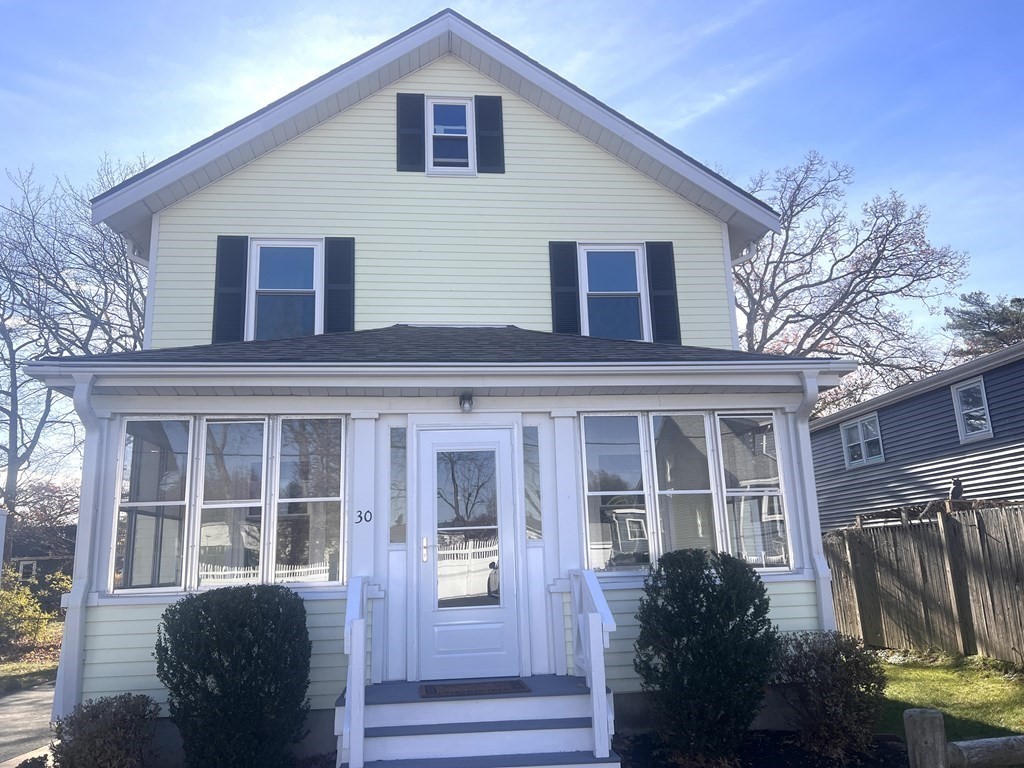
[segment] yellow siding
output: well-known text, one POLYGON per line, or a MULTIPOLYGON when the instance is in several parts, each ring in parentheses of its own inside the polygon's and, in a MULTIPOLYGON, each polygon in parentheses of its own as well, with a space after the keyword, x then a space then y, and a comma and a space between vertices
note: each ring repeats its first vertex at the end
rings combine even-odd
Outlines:
MULTIPOLYGON (((640 681, 633 670, 634 644, 640 630, 635 615, 642 589, 628 590, 605 590, 605 596, 616 620, 617 630, 612 635, 609 648, 606 652, 606 668, 609 688, 615 693, 640 692, 640 681)), ((783 631, 815 630, 820 629, 818 621, 815 582, 809 581, 767 583, 771 605, 770 618, 783 631)))
POLYGON ((683 343, 725 347, 732 346, 720 222, 662 187, 450 55, 435 62, 160 213, 153 337, 154 348, 210 342, 216 235, 224 234, 275 237, 353 236, 356 240, 356 329, 367 329, 402 322, 459 323, 510 323, 537 330, 551 330, 547 243, 551 240, 630 242, 671 239, 675 244, 683 343), (444 95, 495 94, 503 97, 507 173, 464 177, 440 177, 395 171, 395 94, 400 91, 444 95))
MULTIPOLYGON (((126 606, 105 605, 91 607, 87 610, 83 683, 83 699, 119 694, 125 691, 150 695, 161 705, 166 716, 166 691, 156 677, 156 664, 153 656, 156 639, 156 629, 165 605, 136 605, 126 606)), ((337 697, 344 687, 347 664, 343 651, 344 600, 306 601, 307 623, 312 644, 309 696, 313 709, 333 709, 337 697)))

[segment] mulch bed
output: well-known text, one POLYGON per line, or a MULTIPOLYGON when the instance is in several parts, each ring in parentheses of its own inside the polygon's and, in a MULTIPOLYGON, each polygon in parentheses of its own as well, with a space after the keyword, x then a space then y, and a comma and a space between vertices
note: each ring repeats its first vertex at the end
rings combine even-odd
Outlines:
MULTIPOLYGON (((805 751, 793 743, 785 733, 762 731, 750 733, 735 761, 727 764, 733 768, 841 768, 841 763, 805 751)), ((622 768, 679 768, 683 764, 671 761, 659 753, 659 743, 650 733, 630 736, 616 737, 613 747, 622 758, 622 768)), ((903 744, 897 740, 879 738, 868 753, 855 757, 845 764, 845 768, 908 768, 907 754, 903 744)))

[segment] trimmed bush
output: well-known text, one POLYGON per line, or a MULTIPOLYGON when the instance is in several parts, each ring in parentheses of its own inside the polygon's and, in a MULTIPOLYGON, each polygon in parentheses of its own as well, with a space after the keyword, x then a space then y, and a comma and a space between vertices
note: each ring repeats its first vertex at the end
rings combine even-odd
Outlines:
POLYGON ((159 706, 148 696, 125 693, 117 696, 89 700, 79 705, 68 715, 56 721, 53 726, 55 739, 50 748, 55 768, 92 768, 96 766, 107 768, 143 768, 153 764, 152 740, 153 736, 153 722, 159 712, 159 706))
POLYGON ((48 768, 48 757, 45 755, 38 756, 29 758, 19 763, 16 768, 48 768))
POLYGON ((43 610, 39 601, 27 586, 21 583, 16 573, 12 568, 4 567, 0 576, 0 656, 15 652, 18 648, 34 645, 42 636, 52 617, 43 610))
POLYGON ((885 673, 878 659, 855 638, 835 632, 808 632, 782 635, 773 681, 779 692, 791 706, 798 738, 804 748, 830 758, 845 762, 852 754, 867 750, 883 705, 886 682, 885 673))
POLYGON ((221 768, 277 768, 288 763, 287 748, 306 735, 305 723, 311 649, 303 600, 284 586, 235 586, 188 596, 165 609, 156 644, 157 675, 169 691, 168 704, 171 718, 181 733, 187 766, 198 768, 215 765, 221 768))
POLYGON ((775 655, 777 635, 768 617, 769 599, 761 579, 747 563, 727 554, 694 549, 664 553, 646 580, 636 617, 640 623, 634 666, 652 706, 657 732, 675 757, 694 760, 718 760, 735 754, 759 709, 775 655))

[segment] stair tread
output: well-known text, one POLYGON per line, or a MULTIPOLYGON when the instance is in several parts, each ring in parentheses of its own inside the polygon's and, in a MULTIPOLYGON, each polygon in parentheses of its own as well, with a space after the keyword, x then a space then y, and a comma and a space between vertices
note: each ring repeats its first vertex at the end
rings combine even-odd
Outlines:
POLYGON ((529 768, 529 766, 558 765, 597 765, 606 766, 619 764, 620 758, 614 751, 606 758, 597 758, 590 752, 568 752, 496 755, 476 757, 455 757, 406 759, 371 761, 364 764, 365 768, 529 768))
POLYGON ((587 717, 578 718, 553 718, 522 720, 504 720, 473 722, 438 723, 424 724, 369 727, 365 729, 365 738, 395 737, 400 736, 460 733, 475 733, 501 731, 578 729, 591 727, 591 719, 587 717))
MULTIPOLYGON (((379 683, 367 686, 365 694, 365 702, 367 706, 382 704, 412 703, 417 702, 430 703, 450 701, 484 700, 489 699, 526 699, 534 697, 551 697, 589 695, 590 691, 583 677, 560 675, 538 675, 520 678, 489 678, 477 679, 473 678, 430 681, 394 681, 379 683), (480 683, 493 680, 506 680, 509 679, 521 679, 530 687, 530 691, 513 693, 425 698, 420 698, 419 687, 424 684, 439 683, 480 683)), ((344 706, 344 691, 336 702, 336 706, 344 706)))

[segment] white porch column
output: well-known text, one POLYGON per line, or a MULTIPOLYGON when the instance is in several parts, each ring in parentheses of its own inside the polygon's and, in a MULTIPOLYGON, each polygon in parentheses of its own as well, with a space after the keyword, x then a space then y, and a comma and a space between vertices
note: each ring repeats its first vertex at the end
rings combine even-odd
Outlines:
POLYGON ((351 415, 352 423, 351 440, 348 446, 350 487, 348 516, 349 524, 348 557, 348 576, 363 576, 370 580, 374 577, 375 532, 379 526, 388 527, 388 511, 384 509, 378 510, 375 504, 376 452, 376 424, 379 414, 375 412, 356 412, 351 415))
MULTIPOLYGON (((547 587, 549 602, 549 624, 554 652, 555 673, 561 675, 568 674, 568 649, 566 645, 566 632, 565 603, 569 593, 569 571, 585 567, 583 554, 585 539, 583 527, 586 523, 580 511, 580 466, 577 453, 578 435, 577 422, 578 412, 573 409, 560 409, 551 411, 554 437, 554 456, 556 528, 557 576, 547 587)), ((545 538, 551 535, 549 527, 545 527, 545 538)))

